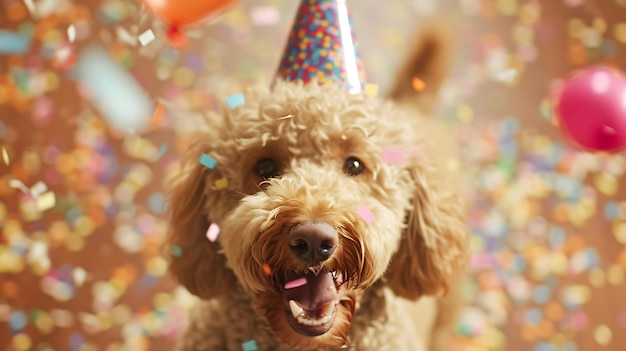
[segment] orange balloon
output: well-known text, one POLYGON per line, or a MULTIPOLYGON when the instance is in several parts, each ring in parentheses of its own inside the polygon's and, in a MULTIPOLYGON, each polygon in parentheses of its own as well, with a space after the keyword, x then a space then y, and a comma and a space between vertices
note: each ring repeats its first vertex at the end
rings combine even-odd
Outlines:
POLYGON ((143 0, 146 5, 159 17, 170 26, 176 28, 187 25, 217 14, 236 2, 236 0, 143 0))

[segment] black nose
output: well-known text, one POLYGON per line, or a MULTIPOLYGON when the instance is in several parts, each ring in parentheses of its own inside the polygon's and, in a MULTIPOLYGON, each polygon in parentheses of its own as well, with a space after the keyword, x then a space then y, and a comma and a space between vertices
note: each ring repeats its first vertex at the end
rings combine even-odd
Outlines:
POLYGON ((336 230, 329 224, 325 222, 321 222, 305 221, 294 226, 289 230, 288 237, 288 243, 294 255, 312 266, 316 266, 330 257, 336 248, 338 243, 338 235, 336 230))

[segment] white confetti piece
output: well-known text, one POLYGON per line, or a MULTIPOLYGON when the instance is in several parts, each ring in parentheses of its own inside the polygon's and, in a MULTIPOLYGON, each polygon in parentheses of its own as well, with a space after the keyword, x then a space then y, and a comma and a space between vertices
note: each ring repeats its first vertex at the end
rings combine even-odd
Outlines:
POLYGON ((252 23, 257 26, 267 26, 274 25, 278 23, 280 19, 280 13, 277 7, 273 6, 255 6, 251 11, 250 15, 252 23))
POLYGON ((120 42, 127 44, 131 46, 135 46, 137 43, 138 39, 127 30, 123 27, 119 26, 116 28, 116 32, 117 38, 120 42))
POLYGON ((74 42, 76 38, 76 29, 74 25, 73 24, 67 27, 67 35, 70 42, 74 42))
POLYGON ((147 30, 139 35, 138 39, 141 45, 144 46, 145 46, 151 42, 155 39, 155 36, 152 30, 150 29, 147 30))
POLYGON ((82 286, 86 280, 87 275, 86 271, 82 268, 80 267, 76 267, 72 272, 73 279, 74 281, 77 286, 82 286))
POLYGON ((15 179, 10 179, 8 183, 9 187, 20 190, 24 193, 27 194, 29 193, 29 189, 20 181, 15 179))
POLYGON ((155 109, 155 105, 130 73, 119 66, 113 61, 105 50, 99 47, 90 47, 81 52, 76 66, 78 79, 87 90, 88 97, 111 126, 122 131, 132 130, 136 131, 141 129, 149 123, 155 109))
POLYGON ((35 6, 33 0, 23 0, 23 1, 25 5, 31 14, 32 13, 33 13, 35 9, 35 6))
POLYGON ((215 242, 217 239, 220 233, 220 227, 215 223, 211 223, 208 228, 206 234, 206 236, 210 242, 215 242))
POLYGON ((32 196, 36 198, 37 197, 46 192, 48 189, 45 183, 41 181, 40 181, 31 187, 30 192, 32 196))
POLYGON ((53 192, 49 191, 37 197, 37 206, 40 212, 41 211, 45 211, 54 207, 56 202, 55 196, 53 192))

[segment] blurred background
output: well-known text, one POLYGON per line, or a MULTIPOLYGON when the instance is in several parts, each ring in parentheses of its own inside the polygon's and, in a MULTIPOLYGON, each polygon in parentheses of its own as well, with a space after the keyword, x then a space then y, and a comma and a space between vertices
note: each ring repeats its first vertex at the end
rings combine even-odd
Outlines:
MULTIPOLYGON (((217 107, 215 102, 255 84, 268 84, 277 65, 299 1, 291 0, 241 0, 221 16, 186 29, 190 43, 178 51, 165 43, 164 25, 135 0, 0 0, 0 351, 114 351, 171 350, 184 325, 184 313, 194 299, 169 279, 160 249, 165 231, 163 192, 165 178, 176 166, 188 133, 199 125, 203 112, 217 107), (101 115, 102 106, 150 111, 143 129, 121 130, 101 115), (119 90, 129 81, 141 88, 141 93, 127 93, 123 99, 100 101, 80 82, 80 77, 104 79, 119 90), (106 75, 107 61, 78 62, 77 53, 86 45, 98 45, 128 76, 106 75)), ((459 28, 459 48, 451 78, 443 91, 439 119, 457 126, 460 157, 452 166, 464 168, 472 238, 471 278, 462 285, 467 304, 450 350, 563 351, 626 351, 626 190, 624 154, 591 154, 569 146, 558 133, 549 96, 551 86, 576 69, 600 62, 626 69, 626 0, 353 0, 351 4, 355 30, 370 82, 378 85, 383 96, 399 63, 425 19, 443 14, 459 28)))

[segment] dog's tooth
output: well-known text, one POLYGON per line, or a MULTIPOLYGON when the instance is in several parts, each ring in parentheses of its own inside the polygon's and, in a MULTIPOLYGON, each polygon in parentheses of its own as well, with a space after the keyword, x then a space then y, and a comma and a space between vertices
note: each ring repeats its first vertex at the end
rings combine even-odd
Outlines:
POLYGON ((334 310, 335 304, 335 302, 329 302, 321 307, 321 314, 323 317, 331 315, 334 310))
POLYGON ((301 315, 304 311, 302 307, 301 307, 293 300, 289 300, 289 304, 290 310, 294 318, 296 318, 301 315))

